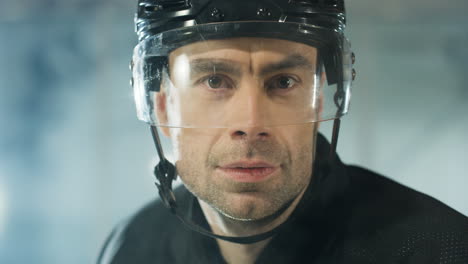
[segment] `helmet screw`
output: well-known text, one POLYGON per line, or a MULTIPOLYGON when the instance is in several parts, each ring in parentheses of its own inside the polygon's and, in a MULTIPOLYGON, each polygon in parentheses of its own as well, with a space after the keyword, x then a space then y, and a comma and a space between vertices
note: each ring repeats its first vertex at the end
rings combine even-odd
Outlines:
POLYGON ((355 54, 353 51, 351 54, 351 61, 353 65, 355 64, 356 60, 355 54))
POLYGON ((268 9, 263 7, 259 7, 257 10, 257 16, 264 18, 266 18, 271 17, 271 13, 268 9))
POLYGON ((352 80, 354 81, 356 77, 357 74, 355 69, 352 69, 352 80))
POLYGON ((336 0, 332 0, 330 1, 329 2, 330 6, 333 7, 338 7, 338 1, 336 0))
POLYGON ((214 21, 222 21, 224 19, 224 15, 218 8, 214 8, 211 10, 210 17, 211 15, 211 20, 214 21))

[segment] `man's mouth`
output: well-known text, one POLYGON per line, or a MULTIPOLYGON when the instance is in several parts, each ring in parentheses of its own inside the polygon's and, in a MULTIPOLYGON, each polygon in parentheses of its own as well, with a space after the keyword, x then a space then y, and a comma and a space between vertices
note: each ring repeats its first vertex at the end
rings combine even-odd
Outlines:
POLYGON ((251 182, 249 183, 260 182, 266 180, 269 176, 279 169, 279 166, 267 162, 261 161, 240 161, 220 166, 216 168, 222 173, 222 175, 233 180, 237 182, 251 182))

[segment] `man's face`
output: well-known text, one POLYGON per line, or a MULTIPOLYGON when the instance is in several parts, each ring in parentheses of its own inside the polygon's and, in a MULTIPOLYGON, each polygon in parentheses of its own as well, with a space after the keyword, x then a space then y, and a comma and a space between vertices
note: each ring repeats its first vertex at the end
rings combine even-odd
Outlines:
POLYGON ((193 194, 230 218, 246 220, 259 220, 272 215, 297 197, 307 185, 311 177, 316 129, 315 123, 297 124, 300 119, 306 120, 317 113, 314 87, 316 82, 315 69, 317 53, 315 48, 303 44, 282 40, 251 38, 234 39, 199 42, 182 47, 172 52, 169 58, 170 91, 166 87, 158 100, 165 100, 164 107, 159 107, 158 118, 198 128, 163 128, 166 135, 171 137, 176 153, 176 165, 179 175, 186 186, 193 194))

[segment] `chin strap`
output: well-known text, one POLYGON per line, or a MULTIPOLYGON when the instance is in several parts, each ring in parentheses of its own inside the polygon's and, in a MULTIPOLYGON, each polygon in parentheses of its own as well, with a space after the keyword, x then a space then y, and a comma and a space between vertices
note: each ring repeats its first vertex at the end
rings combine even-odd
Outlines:
POLYGON ((151 131, 158 155, 160 160, 154 169, 154 174, 156 178, 155 185, 158 187, 159 195, 164 205, 174 213, 177 207, 176 202, 175 196, 172 189, 172 183, 175 179, 177 174, 175 166, 171 163, 165 158, 157 129, 155 126, 151 126, 151 131))
POLYGON ((343 81, 343 77, 341 74, 338 79, 337 86, 337 91, 336 91, 333 99, 334 99, 335 106, 337 107, 337 111, 335 115, 336 117, 334 120, 332 133, 331 144, 329 155, 329 161, 328 159, 329 164, 333 164, 335 162, 336 156, 336 152, 337 146, 340 127, 341 122, 340 117, 342 114, 345 103, 343 81))
POLYGON ((330 150, 329 155, 329 161, 331 165, 334 161, 336 157, 336 152, 338 140, 340 125, 341 121, 340 118, 336 118, 334 121, 333 126, 331 142, 330 150))
MULTIPOLYGON (((250 236, 236 237, 217 235, 203 228, 184 216, 180 211, 177 206, 176 198, 172 189, 172 184, 177 176, 176 167, 166 159, 164 155, 158 132, 156 126, 151 126, 151 131, 160 161, 154 168, 154 173, 156 180, 155 184, 158 189, 160 198, 165 206, 188 228, 203 235, 216 239, 221 239, 230 242, 241 244, 250 244, 262 241, 275 235, 290 221, 291 217, 276 227, 269 231, 255 235, 250 236)), ((334 124, 332 138, 332 142, 330 150, 329 161, 333 162, 336 156, 336 148, 338 135, 340 124, 340 119, 335 119, 334 124)))

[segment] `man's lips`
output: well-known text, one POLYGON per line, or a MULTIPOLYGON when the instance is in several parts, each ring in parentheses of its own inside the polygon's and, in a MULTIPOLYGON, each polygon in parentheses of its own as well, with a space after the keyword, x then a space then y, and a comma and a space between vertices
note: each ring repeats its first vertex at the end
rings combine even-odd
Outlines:
POLYGON ((235 181, 240 182, 250 182, 250 183, 263 181, 269 176, 277 170, 278 170, 279 166, 266 162, 260 161, 240 161, 217 167, 217 170, 221 171, 223 175, 235 181))

